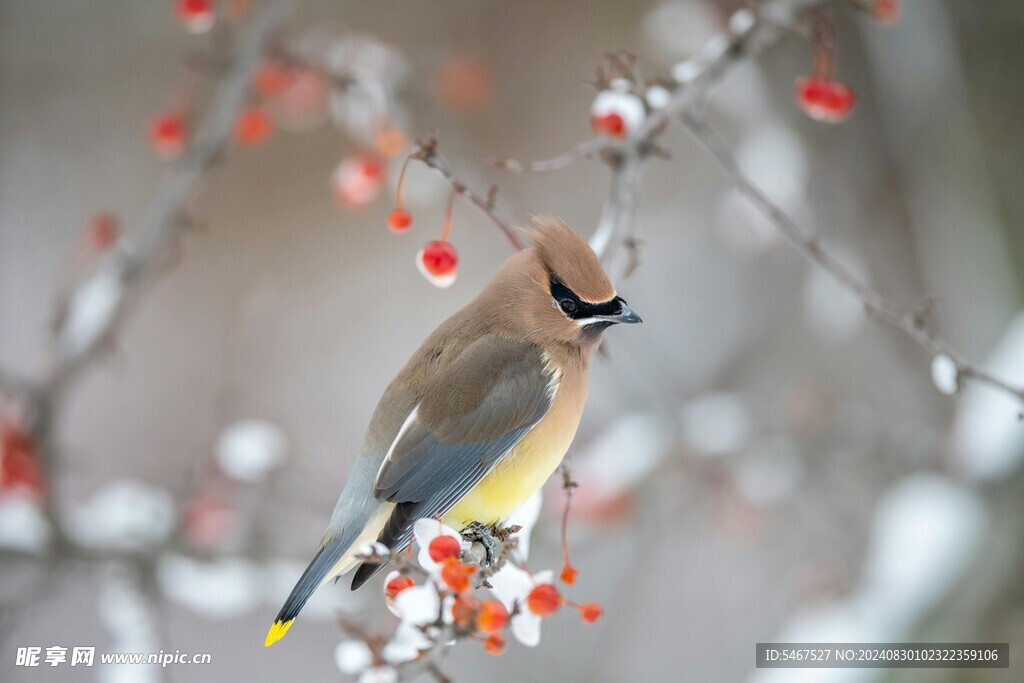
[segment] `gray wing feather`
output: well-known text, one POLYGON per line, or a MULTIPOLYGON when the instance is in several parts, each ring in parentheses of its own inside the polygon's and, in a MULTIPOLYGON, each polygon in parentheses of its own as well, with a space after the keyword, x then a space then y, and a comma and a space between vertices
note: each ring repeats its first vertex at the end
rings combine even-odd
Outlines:
MULTIPOLYGON (((533 345, 497 338, 488 338, 466 350, 453 366, 452 371, 457 371, 459 364, 466 363, 479 370, 462 373, 472 380, 484 372, 493 383, 478 406, 463 415, 445 420, 431 427, 424 425, 415 415, 403 426, 378 474, 375 489, 378 498, 398 504, 402 509, 385 528, 380 540, 390 547, 407 545, 411 520, 444 514, 478 483, 544 416, 550 405, 552 396, 541 350, 533 345)), ((427 390, 424 400, 458 401, 458 396, 438 396, 427 390)), ((416 412, 422 415, 425 407, 422 402, 416 412)))

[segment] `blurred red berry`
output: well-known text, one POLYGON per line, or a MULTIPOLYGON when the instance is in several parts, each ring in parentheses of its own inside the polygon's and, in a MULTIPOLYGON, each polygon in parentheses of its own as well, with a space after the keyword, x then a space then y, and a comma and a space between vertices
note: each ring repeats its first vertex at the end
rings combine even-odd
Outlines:
POLYGON ((469 113, 480 109, 490 101, 494 90, 494 78, 490 67, 483 59, 469 55, 463 55, 449 59, 442 64, 438 72, 435 83, 437 97, 443 105, 459 113, 469 113))
POLYGON ((261 97, 269 99, 279 96, 287 89, 291 82, 292 76, 291 71, 284 65, 278 62, 268 60, 262 63, 252 76, 252 88, 261 97))
POLYGON ((192 33, 202 33, 208 31, 215 24, 215 13, 213 0, 177 0, 176 7, 176 13, 186 30, 192 33))
POLYGON ((594 133, 611 137, 620 138, 627 138, 642 125, 646 117, 646 108, 643 100, 635 94, 614 86, 609 89, 599 92, 591 104, 590 114, 591 126, 594 133))
POLYGON ((390 229, 396 232, 403 232, 411 226, 412 222, 412 217, 409 211, 402 208, 395 208, 389 215, 388 221, 390 229))
POLYGON ((579 609, 583 620, 588 623, 595 623, 603 614, 603 608, 597 603, 589 603, 582 605, 579 609))
POLYGON ((579 571, 567 563, 563 568, 560 575, 562 581, 569 585, 573 585, 575 582, 579 571))
POLYGON ((0 418, 0 492, 7 492, 21 490, 37 495, 43 491, 43 482, 37 450, 30 436, 13 423, 0 418))
POLYGON ((181 114, 175 111, 169 111, 155 117, 150 124, 149 133, 149 140, 154 150, 159 157, 166 160, 171 160, 179 157, 185 147, 187 132, 185 123, 181 114))
POLYGON ((439 535, 432 540, 428 547, 428 551, 432 560, 439 563, 447 559, 452 558, 458 559, 461 554, 461 545, 460 541, 452 536, 446 535, 439 535))
POLYGON ((797 79, 795 88, 797 100, 801 107, 807 115, 816 120, 832 123, 837 123, 846 119, 850 113, 855 103, 855 96, 852 90, 843 83, 819 77, 802 77, 797 79))
POLYGON ((472 589, 472 584, 469 578, 477 571, 475 566, 465 564, 450 556, 444 563, 441 570, 441 579, 450 589, 458 593, 462 593, 472 589))
POLYGON ((506 646, 506 640, 501 634, 491 634, 485 641, 485 651, 489 654, 497 656, 504 653, 506 646))
POLYGON ((552 584, 539 584, 532 589, 527 597, 527 606, 531 612, 539 616, 545 617, 553 614, 558 610, 562 603, 562 598, 557 588, 552 584))
POLYGON ((374 155, 363 153, 344 158, 332 174, 331 183, 336 198, 346 207, 356 208, 368 205, 377 199, 383 189, 386 178, 386 170, 380 159, 374 155))
POLYGON ((182 523, 184 535, 196 545, 203 547, 214 547, 225 541, 237 528, 239 521, 239 516, 237 511, 221 499, 205 495, 201 495, 190 501, 184 510, 182 523))
POLYGON ((250 105, 241 111, 235 120, 234 129, 234 136, 237 143, 243 146, 252 147, 260 146, 269 140, 273 131, 273 124, 268 112, 260 105, 250 105))
POLYGON ((496 633, 502 631, 508 623, 509 616, 507 611, 502 603, 496 600, 486 600, 480 606, 479 613, 477 617, 477 627, 479 631, 486 633, 496 633))
POLYGON ((87 227, 86 234, 86 245, 90 250, 99 252, 108 249, 118 238, 120 230, 117 216, 109 212, 102 212, 93 216, 87 227))
POLYGON ((626 136, 626 127, 623 118, 618 114, 614 113, 610 113, 602 116, 596 116, 591 118, 591 127, 594 133, 614 137, 621 138, 626 136))
POLYGON ((455 249, 448 241, 431 241, 418 254, 417 264, 420 270, 429 281, 439 287, 446 287, 453 283, 455 279, 458 257, 455 249))
POLYGON ((871 8, 871 13, 873 18, 880 23, 888 25, 898 21, 901 14, 901 7, 898 0, 873 0, 871 8))
POLYGON ((415 586, 415 582, 410 576, 400 575, 388 581, 385 587, 386 597, 393 600, 398 594, 407 589, 415 586))

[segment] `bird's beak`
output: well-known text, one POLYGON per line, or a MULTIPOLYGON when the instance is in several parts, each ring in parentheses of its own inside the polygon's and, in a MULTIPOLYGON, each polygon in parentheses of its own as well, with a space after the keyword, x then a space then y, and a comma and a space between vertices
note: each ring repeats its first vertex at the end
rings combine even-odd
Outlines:
POLYGON ((593 316, 597 319, 609 322, 614 324, 623 323, 630 324, 641 323, 642 319, 637 313, 627 306, 623 304, 620 311, 616 314, 610 315, 601 315, 593 316))

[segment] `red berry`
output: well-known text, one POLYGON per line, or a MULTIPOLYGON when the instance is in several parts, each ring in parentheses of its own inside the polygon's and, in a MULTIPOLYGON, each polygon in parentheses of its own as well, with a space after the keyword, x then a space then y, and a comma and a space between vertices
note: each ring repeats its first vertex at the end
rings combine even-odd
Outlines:
POLYGON ((364 153, 344 158, 336 168, 331 179, 332 186, 335 196, 344 206, 355 208, 365 206, 376 200, 385 185, 385 168, 379 157, 364 153))
POLYGON ((494 600, 487 600, 480 605, 479 613, 477 619, 477 627, 481 632, 488 633, 497 633, 504 629, 508 621, 508 613, 504 606, 500 601, 494 600))
POLYGON ((252 78, 252 86, 254 91, 262 97, 270 99, 281 95, 290 85, 292 78, 291 71, 285 66, 275 61, 266 61, 257 69, 252 78))
POLYGON ((562 603, 562 598, 557 588, 552 584, 539 584, 533 588, 527 597, 527 607, 536 615, 544 617, 553 614, 558 610, 562 603))
POLYGON ((240 112, 234 123, 234 133, 236 141, 243 146, 253 147, 261 145, 268 141, 273 131, 273 126, 270 116, 264 108, 258 105, 250 105, 240 112))
POLYGON ((461 554, 461 544, 459 540, 449 535, 439 535, 431 541, 428 547, 428 551, 432 560, 439 563, 450 558, 458 559, 461 554))
POLYGON ((450 285, 454 280, 458 259, 456 249, 448 241, 431 241, 419 253, 418 263, 424 275, 436 285, 442 287, 450 285))
POLYGON ((838 123, 847 118, 855 103, 855 95, 849 87, 840 82, 818 77, 803 77, 796 80, 796 96, 799 104, 806 114, 816 120, 833 123, 838 123))
POLYGON ((874 19, 880 23, 885 24, 892 24, 899 20, 901 12, 901 8, 897 0, 874 0, 871 7, 871 13, 874 19))
POLYGON ((602 116, 595 116, 591 118, 591 124, 592 130, 596 133, 621 138, 626 136, 626 127, 622 116, 616 113, 609 113, 602 116))
POLYGON ((560 577, 563 582, 569 585, 573 585, 575 582, 579 571, 567 563, 563 568, 560 577))
POLYGON ((588 603, 580 606, 581 618, 588 623, 595 623, 603 614, 603 608, 597 603, 588 603))
POLYGON ((42 473, 40 469, 38 453, 30 436, 13 423, 0 419, 0 491, 10 491, 22 489, 36 495, 41 494, 43 487, 42 473))
POLYGON ((409 228, 412 222, 412 216, 407 210, 400 208, 395 208, 390 214, 388 219, 389 227, 396 232, 402 232, 409 228))
POLYGON ((400 575, 388 581, 385 587, 386 598, 393 599, 400 593, 405 590, 414 586, 415 582, 410 576, 400 575))
POLYGON ((159 157, 168 160, 178 157, 184 149, 187 133, 185 123, 181 115, 173 110, 159 115, 151 121, 149 132, 150 143, 159 157))
POLYGON ((439 70, 435 84, 436 93, 442 104, 459 113, 470 113, 483 107, 492 97, 494 90, 494 78, 490 66, 480 58, 465 54, 446 61, 439 70))
POLYGON ((485 651, 489 654, 497 656, 502 654, 505 650, 506 644, 505 638, 499 634, 491 634, 485 641, 485 651))
POLYGON ((202 33, 210 29, 215 21, 215 16, 213 0, 177 0, 176 11, 179 19, 187 30, 192 33, 202 33))
POLYGON ((196 545, 207 548, 216 546, 228 538, 238 526, 239 518, 238 512, 221 500, 207 495, 200 495, 189 502, 184 512, 182 526, 186 537, 196 545))
POLYGON ((86 241, 89 248, 94 251, 102 251, 108 248, 117 240, 119 233, 119 223, 117 218, 114 214, 107 212, 101 212, 93 217, 88 226, 86 234, 86 241))
POLYGON ((472 588, 470 578, 476 571, 476 567, 471 565, 464 564, 452 557, 445 560, 441 572, 441 578, 450 589, 458 593, 466 592, 472 588))

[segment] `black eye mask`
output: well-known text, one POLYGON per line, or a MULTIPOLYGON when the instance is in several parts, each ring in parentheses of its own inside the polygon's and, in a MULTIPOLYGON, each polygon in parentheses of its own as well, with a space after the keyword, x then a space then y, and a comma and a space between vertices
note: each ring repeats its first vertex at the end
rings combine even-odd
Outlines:
POLYGON ((618 296, 609 301, 595 304, 583 301, 571 290, 552 276, 550 284, 550 293, 562 311, 569 317, 576 320, 589 318, 600 315, 610 316, 620 314, 625 301, 618 296))

